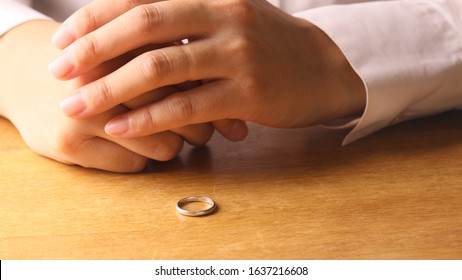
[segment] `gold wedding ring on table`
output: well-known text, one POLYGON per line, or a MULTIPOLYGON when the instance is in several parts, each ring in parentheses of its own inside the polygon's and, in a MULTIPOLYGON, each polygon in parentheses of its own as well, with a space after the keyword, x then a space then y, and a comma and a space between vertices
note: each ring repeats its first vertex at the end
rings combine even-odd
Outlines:
POLYGON ((205 196, 188 196, 178 201, 176 207, 177 212, 183 215, 190 216, 202 216, 210 214, 216 209, 216 204, 212 198, 205 196), (183 207, 188 204, 195 202, 202 202, 209 205, 208 206, 208 207, 204 209, 198 210, 188 210, 183 207))

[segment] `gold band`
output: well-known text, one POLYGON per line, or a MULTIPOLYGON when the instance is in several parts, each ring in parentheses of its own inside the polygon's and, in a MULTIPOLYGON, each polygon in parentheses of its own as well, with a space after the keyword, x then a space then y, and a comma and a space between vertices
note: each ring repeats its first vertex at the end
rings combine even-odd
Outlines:
POLYGON ((214 201, 210 198, 206 196, 190 196, 182 199, 177 202, 176 208, 177 212, 183 215, 190 216, 202 216, 207 215, 211 213, 216 209, 216 205, 214 201), (208 207, 208 208, 200 210, 189 210, 182 208, 186 205, 193 202, 203 202, 211 206, 208 207))

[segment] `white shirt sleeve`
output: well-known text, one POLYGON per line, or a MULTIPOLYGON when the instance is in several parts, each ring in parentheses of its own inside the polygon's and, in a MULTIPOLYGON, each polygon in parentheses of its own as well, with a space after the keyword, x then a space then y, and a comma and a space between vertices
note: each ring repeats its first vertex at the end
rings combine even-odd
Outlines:
POLYGON ((38 12, 27 6, 31 4, 30 0, 15 1, 11 0, 0 0, 0 36, 12 28, 20 24, 30 20, 41 19, 49 19, 46 16, 38 12))
POLYGON ((346 144, 392 124, 415 118, 434 114, 462 107, 462 0, 395 0, 346 5, 337 5, 318 8, 300 12, 294 15, 308 20, 323 30, 340 48, 363 81, 367 92, 367 104, 364 114, 350 124, 355 127, 344 140, 346 144))

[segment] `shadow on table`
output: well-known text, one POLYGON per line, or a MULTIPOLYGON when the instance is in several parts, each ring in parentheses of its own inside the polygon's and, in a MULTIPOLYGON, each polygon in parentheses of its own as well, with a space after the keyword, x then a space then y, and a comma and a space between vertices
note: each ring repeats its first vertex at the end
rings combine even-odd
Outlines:
POLYGON ((244 142, 232 143, 216 134, 208 146, 196 148, 187 147, 180 158, 166 163, 152 162, 148 168, 148 172, 164 173, 177 172, 195 172, 203 174, 246 174, 262 178, 265 174, 279 172, 296 174, 302 172, 335 172, 368 162, 374 163, 374 160, 387 161, 394 161, 397 166, 409 159, 434 160, 440 152, 443 155, 449 149, 462 153, 462 111, 453 111, 435 116, 407 122, 386 128, 374 134, 342 147, 341 142, 348 131, 319 128, 289 129, 278 129, 268 128, 252 125, 249 137, 244 142))

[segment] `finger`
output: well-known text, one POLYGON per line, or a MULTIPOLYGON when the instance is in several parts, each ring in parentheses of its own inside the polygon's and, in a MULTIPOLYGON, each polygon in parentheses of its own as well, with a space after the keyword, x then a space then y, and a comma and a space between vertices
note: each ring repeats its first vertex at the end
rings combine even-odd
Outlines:
POLYGON ((200 124, 194 124, 183 127, 171 129, 170 131, 182 136, 188 143, 194 146, 201 146, 206 144, 210 140, 212 136, 214 131, 214 127, 209 123, 202 123, 200 124))
POLYGON ((177 41, 190 36, 196 37, 209 33, 213 27, 203 7, 196 1, 167 1, 157 3, 138 6, 91 33, 77 40, 64 51, 55 61, 50 64, 49 70, 55 77, 66 80, 77 77, 105 61, 109 60, 138 47, 151 43, 161 43, 177 41))
POLYGON ((123 105, 132 110, 135 109, 139 108, 148 104, 156 102, 170 95, 178 92, 178 90, 173 86, 166 86, 148 92, 138 96, 134 98, 123 103, 123 105))
POLYGON ((172 159, 178 156, 182 150, 184 143, 183 138, 179 135, 169 131, 165 131, 158 133, 136 138, 127 139, 119 138, 115 138, 108 135, 104 135, 104 139, 105 138, 121 146, 138 154, 154 160, 161 161, 167 161, 172 159))
POLYGON ((222 120, 219 120, 212 123, 214 128, 227 139, 233 141, 241 141, 245 139, 247 137, 248 133, 248 128, 245 122, 240 120, 234 119, 226 119, 222 120))
POLYGON ((82 75, 76 80, 77 82, 75 85, 76 87, 84 85, 94 81, 103 77, 113 72, 135 58, 140 55, 146 52, 161 48, 167 47, 173 44, 150 44, 136 49, 129 52, 123 54, 115 58, 105 62, 82 75))
POLYGON ((58 48, 63 49, 79 38, 97 29, 117 17, 136 6, 149 3, 159 2, 155 0, 136 0, 124 1, 114 0, 110 1, 106 0, 96 0, 81 8, 69 17, 58 29, 54 34, 52 38, 52 43, 58 48))
POLYGON ((142 171, 145 168, 147 161, 146 157, 139 155, 120 146, 110 141, 96 137, 93 137, 83 142, 71 155, 74 163, 84 167, 91 168, 100 169, 115 172, 126 173, 130 173, 142 171))
POLYGON ((183 138, 179 135, 172 132, 166 131, 131 139, 116 138, 109 135, 102 129, 109 119, 114 116, 128 111, 123 106, 119 106, 113 109, 88 120, 80 121, 73 121, 88 135, 95 136, 113 143, 142 156, 159 161, 166 161, 175 158, 182 150, 184 142, 183 138))
POLYGON ((206 42, 195 42, 182 46, 173 46, 149 52, 139 56, 114 72, 100 79, 81 88, 72 96, 61 103, 61 107, 65 114, 74 118, 86 118, 98 114, 126 101, 133 99, 143 93, 168 85, 181 83, 186 81, 195 80, 212 76, 223 76, 227 75, 230 68, 226 66, 225 59, 221 59, 221 55, 206 42))
MULTIPOLYGON (((205 145, 210 139, 213 134, 214 130, 213 126, 209 123, 199 124, 191 125, 184 127, 173 129, 171 131, 183 137, 188 143, 192 145, 197 146, 205 145)), ((175 88, 178 86, 166 86, 145 94, 141 95, 134 99, 124 103, 125 106, 132 110, 143 106, 149 104, 156 102, 174 93, 179 91, 175 88)), ((190 82, 192 83, 186 83, 180 86, 186 88, 193 88, 193 86, 197 86, 197 83, 190 82)))
POLYGON ((243 118, 244 115, 248 115, 248 111, 247 104, 234 96, 235 92, 234 86, 230 82, 224 81, 217 81, 188 91, 177 93, 165 98, 158 102, 133 111, 122 114, 110 121, 105 127, 105 131, 112 136, 128 138, 141 136, 185 126, 192 124, 203 123, 220 119, 235 118, 243 118))

